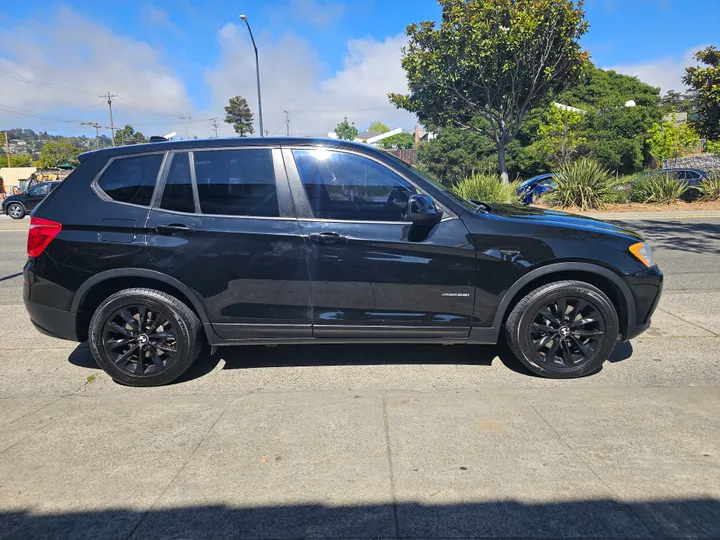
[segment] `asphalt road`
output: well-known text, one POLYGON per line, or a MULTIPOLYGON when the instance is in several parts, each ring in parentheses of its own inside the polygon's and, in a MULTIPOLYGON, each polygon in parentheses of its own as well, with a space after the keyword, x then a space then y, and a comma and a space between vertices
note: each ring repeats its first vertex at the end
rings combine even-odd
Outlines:
POLYGON ((631 343, 619 345, 601 372, 576 381, 550 381, 529 375, 491 346, 294 346, 234 348, 198 362, 178 384, 156 389, 134 389, 117 385, 96 367, 86 347, 41 336, 32 329, 20 301, 25 232, 0 230, 0 538, 491 538, 720 538, 720 219, 684 219, 626 223, 645 233, 666 276, 665 292, 651 330, 631 343))

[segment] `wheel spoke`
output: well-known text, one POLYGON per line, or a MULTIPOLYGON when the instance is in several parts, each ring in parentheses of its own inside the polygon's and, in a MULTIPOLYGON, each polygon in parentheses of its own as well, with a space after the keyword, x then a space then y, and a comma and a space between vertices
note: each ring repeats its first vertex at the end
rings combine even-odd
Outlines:
POLYGON ((550 312, 549 308, 545 308, 541 309, 538 313, 540 315, 544 317, 552 323, 558 326, 558 327, 561 326, 561 322, 557 319, 555 315, 550 312))
POLYGON ((133 345, 130 349, 115 360, 115 364, 122 368, 126 366, 130 360, 133 353, 138 349, 139 345, 133 345))
POLYGON ((139 311, 139 330, 142 331, 146 329, 147 327, 147 314, 148 310, 146 306, 140 306, 139 311))
POLYGON ((574 360, 573 362, 572 352, 567 341, 568 340, 561 340, 562 346, 562 359, 565 366, 570 367, 574 366, 574 360))
POLYGON ((558 320, 559 320, 561 324, 563 323, 567 307, 566 300, 563 298, 559 298, 555 303, 558 320))
POLYGON ((118 314, 131 328, 136 329, 138 328, 138 320, 131 316, 129 312, 126 310, 121 310, 118 314))
POLYGON ((175 335, 171 333, 166 331, 163 331, 149 336, 150 339, 159 339, 164 340, 171 339, 175 339, 175 335))
POLYGON ((589 358, 593 355, 593 351, 573 335, 570 336, 572 340, 578 348, 585 358, 589 358))
POLYGON ((150 353, 153 364, 155 365, 156 371, 160 371, 163 367, 163 363, 158 354, 156 347, 155 347, 151 345, 149 348, 150 353))
POLYGON ((167 330, 166 325, 168 325, 168 319, 160 314, 158 314, 154 322, 152 323, 150 332, 151 331, 156 331, 158 327, 163 327, 164 330, 167 330))
POLYGON ((536 323, 531 323, 531 327, 541 332, 551 333, 555 333, 556 329, 550 326, 538 324, 536 323))
POLYGON ((129 338, 125 339, 115 339, 106 341, 106 346, 108 350, 114 350, 121 347, 126 345, 132 342, 133 340, 129 338))
POLYGON ((131 333, 128 329, 123 326, 121 326, 114 322, 108 323, 108 327, 118 333, 122 334, 122 335, 127 337, 131 337, 131 333))
POLYGON ((576 328, 580 326, 585 326, 585 325, 597 322, 600 320, 599 315, 595 314, 591 314, 590 316, 580 319, 576 321, 571 324, 571 328, 576 328))
POLYGON ((553 340, 553 344, 550 348, 545 354, 545 359, 551 361, 554 359, 560 346, 561 339, 557 338, 557 337, 553 340))
POLYGON ((554 339, 557 336, 553 335, 545 335, 547 336, 543 336, 540 340, 533 341, 533 345, 537 351, 538 351, 547 345, 547 343, 554 339))
POLYGON ((162 343, 154 343, 153 346, 158 350, 171 354, 174 354, 178 351, 174 348, 169 346, 162 343))
POLYGON ((138 359, 135 371, 135 374, 143 375, 145 370, 144 361, 144 356, 145 352, 143 344, 139 345, 138 355, 138 359))
POLYGON ((576 337, 582 337, 603 336, 604 332, 597 330, 592 330, 572 329, 572 335, 576 337))
POLYGON ((581 314, 582 310, 586 308, 588 304, 585 300, 578 300, 576 304, 574 305, 569 317, 570 322, 572 322, 581 314))

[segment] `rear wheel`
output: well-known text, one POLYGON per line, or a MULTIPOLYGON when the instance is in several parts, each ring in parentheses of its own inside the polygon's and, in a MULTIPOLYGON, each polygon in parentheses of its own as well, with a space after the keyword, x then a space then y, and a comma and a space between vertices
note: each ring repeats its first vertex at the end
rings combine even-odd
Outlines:
POLYGON ((25 215, 25 208, 21 204, 17 203, 11 203, 7 208, 7 213, 11 218, 16 219, 22 219, 25 215))
POLYGON ((169 383, 184 373, 197 357, 202 349, 201 324, 195 313, 179 300, 165 293, 150 289, 135 288, 121 291, 112 295, 98 307, 90 322, 89 341, 92 353, 100 367, 117 381, 130 386, 156 386, 169 383))
POLYGON ((618 316, 612 303, 604 293, 590 284, 578 281, 561 281, 542 286, 530 292, 514 307, 507 320, 505 329, 509 346, 520 362, 536 374, 552 378, 575 378, 591 373, 601 366, 611 353, 617 340, 619 329, 618 316))

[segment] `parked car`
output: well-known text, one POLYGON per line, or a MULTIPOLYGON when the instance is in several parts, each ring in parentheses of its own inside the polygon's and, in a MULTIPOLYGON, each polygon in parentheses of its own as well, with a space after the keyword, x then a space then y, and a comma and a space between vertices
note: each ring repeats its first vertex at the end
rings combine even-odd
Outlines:
POLYGON ((87 341, 96 361, 113 379, 132 386, 152 386, 174 381, 194 362, 206 344, 211 347, 250 344, 389 343, 437 344, 495 343, 504 337, 517 358, 531 371, 546 377, 571 378, 595 372, 608 357, 618 340, 631 339, 647 329, 661 293, 663 277, 641 235, 616 225, 559 212, 512 205, 476 203, 463 199, 394 156, 368 146, 345 141, 292 138, 237 138, 164 142, 104 149, 80 155, 81 166, 33 213, 28 239, 28 260, 24 268, 24 300, 33 323, 41 332, 73 341, 87 341))
POLYGON ((21 193, 9 196, 2 201, 2 212, 14 219, 22 219, 25 215, 29 213, 53 191, 61 182, 53 181, 55 182, 41 182, 21 193))
POLYGON ((551 173, 546 173, 531 178, 519 184, 515 191, 519 195, 522 203, 527 205, 531 204, 539 198, 544 193, 555 188, 554 179, 554 175, 551 173))
POLYGON ((665 168, 654 171, 648 174, 669 174, 676 175, 679 180, 684 181, 690 186, 699 186, 704 179, 709 179, 709 173, 700 169, 684 168, 665 168))

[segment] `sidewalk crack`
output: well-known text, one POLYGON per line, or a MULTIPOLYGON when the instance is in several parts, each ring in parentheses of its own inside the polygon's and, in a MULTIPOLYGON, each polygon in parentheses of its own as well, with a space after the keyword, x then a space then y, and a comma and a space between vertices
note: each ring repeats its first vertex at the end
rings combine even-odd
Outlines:
POLYGON ((719 337, 719 334, 696 323, 687 320, 671 312, 661 308, 657 308, 658 311, 661 311, 686 323, 692 325, 705 331, 709 333, 714 337, 719 337))
POLYGON ((396 540, 400 539, 398 507, 394 472, 389 431, 389 422, 386 399, 386 392, 383 392, 382 402, 383 412, 383 420, 386 443, 386 449, 390 478, 390 482, 395 534, 396 540))
POLYGON ((599 474, 590 466, 580 453, 575 450, 560 434, 549 422, 545 417, 541 415, 534 405, 530 404, 530 407, 548 428, 554 433, 557 438, 592 474, 612 495, 618 503, 626 509, 631 515, 635 517, 648 533, 651 538, 657 537, 652 530, 630 504, 623 500, 613 488, 601 478, 599 474))

